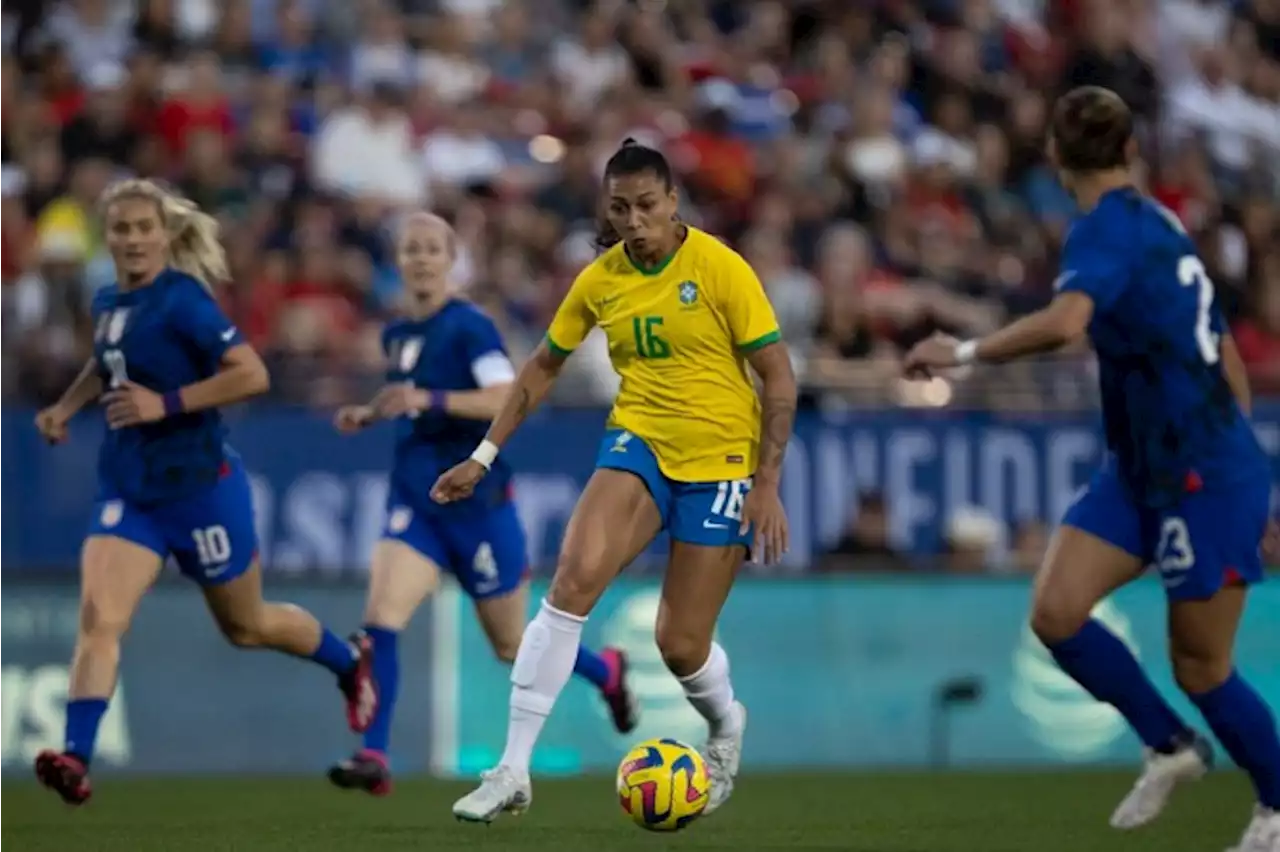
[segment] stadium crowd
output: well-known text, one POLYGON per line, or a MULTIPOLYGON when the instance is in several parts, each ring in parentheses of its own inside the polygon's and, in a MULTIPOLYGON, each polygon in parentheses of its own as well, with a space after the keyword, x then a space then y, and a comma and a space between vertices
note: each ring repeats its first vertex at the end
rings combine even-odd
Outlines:
MULTIPOLYGON (((233 273, 218 297, 272 366, 276 401, 330 407, 368 392, 381 376, 378 330, 401 298, 392 267, 394 230, 405 211, 430 206, 455 224, 462 250, 457 284, 495 316, 517 358, 536 342, 575 273, 593 258, 599 177, 605 160, 627 135, 664 149, 680 173, 683 216, 730 241, 746 255, 766 285, 804 381, 804 404, 938 405, 953 399, 1000 409, 1078 407, 1092 401, 1094 378, 1086 352, 930 384, 901 382, 898 356, 933 328, 974 335, 1044 303, 1051 296, 1058 249, 1075 207, 1044 158, 1044 130, 1054 97, 1071 86, 1093 82, 1120 91, 1141 118, 1142 182, 1196 234, 1258 392, 1280 392, 1280 0, 599 0, 33 0, 4 4, 2 240, 4 395, 34 404, 57 396, 89 352, 88 303, 113 274, 94 210, 98 194, 117 175, 161 178, 221 218, 233 273)), ((912 566, 889 542, 883 496, 868 493, 819 570, 912 566)), ((960 574, 984 569, 1001 531, 989 513, 968 507, 946 521, 944 567, 960 574)), ((617 388, 602 337, 589 339, 557 389, 561 402, 603 404, 617 388)), ((1045 547, 1044 526, 1029 522, 1008 533, 1007 570, 1032 571, 1045 547)))
MULTIPOLYGON (((1122 92, 1142 118, 1144 183, 1197 234, 1243 353, 1261 390, 1280 388, 1280 0, 751 0, 522 0, 64 0, 6 3, 3 30, 3 321, 5 394, 46 401, 64 386, 88 352, 87 304, 112 275, 93 213, 96 195, 125 171, 164 179, 221 218, 234 275, 219 297, 273 366, 277 397, 322 406, 344 399, 379 371, 378 323, 397 308, 390 234, 403 211, 429 205, 455 223, 463 251, 458 284, 496 316, 517 356, 535 343, 569 281, 593 257, 598 175, 605 159, 626 135, 663 148, 680 170, 686 218, 728 239, 746 255, 766 284, 815 405, 834 398, 936 405, 936 389, 900 383, 896 355, 936 326, 970 335, 1041 304, 1051 295, 1058 247, 1074 209, 1043 156, 1045 117, 1057 92, 1093 82, 1122 92)), ((959 385, 1003 405, 1079 404, 1092 387, 1086 360, 1069 357, 1051 373, 1012 371, 959 385)), ((601 342, 573 360, 563 391, 575 401, 605 401, 615 383, 601 342)))

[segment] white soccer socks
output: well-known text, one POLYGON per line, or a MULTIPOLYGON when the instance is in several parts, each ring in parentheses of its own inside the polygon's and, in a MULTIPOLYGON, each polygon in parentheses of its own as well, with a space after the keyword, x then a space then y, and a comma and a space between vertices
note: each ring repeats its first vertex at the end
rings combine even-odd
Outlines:
POLYGON ((689 701, 708 722, 710 737, 715 738, 734 734, 741 721, 739 714, 733 711, 735 697, 730 678, 730 669, 728 657, 722 646, 713 641, 707 661, 697 672, 679 679, 689 701))
POLYGON ((517 777, 528 778, 531 757, 536 741, 561 691, 572 676, 585 618, 554 609, 544 598, 537 614, 525 629, 511 673, 512 687, 507 742, 499 765, 509 768, 517 777))

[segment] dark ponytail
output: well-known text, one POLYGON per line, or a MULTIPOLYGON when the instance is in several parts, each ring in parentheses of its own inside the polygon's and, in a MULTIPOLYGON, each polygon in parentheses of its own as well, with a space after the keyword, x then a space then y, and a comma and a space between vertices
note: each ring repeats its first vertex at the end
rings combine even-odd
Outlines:
MULTIPOLYGON (((634 137, 628 137, 606 163, 604 175, 605 180, 614 177, 652 172, 663 184, 666 190, 670 191, 674 184, 673 172, 665 156, 658 150, 642 145, 634 137)), ((621 239, 602 211, 599 217, 595 244, 598 250, 604 251, 619 243, 621 239)))

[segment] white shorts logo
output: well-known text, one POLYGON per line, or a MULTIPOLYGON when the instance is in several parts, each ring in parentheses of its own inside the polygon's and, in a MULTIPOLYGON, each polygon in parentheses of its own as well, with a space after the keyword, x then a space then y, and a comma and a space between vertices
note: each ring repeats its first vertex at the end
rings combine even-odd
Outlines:
POLYGON ((389 531, 395 534, 403 533, 408 528, 412 518, 412 510, 407 507, 400 506, 393 509, 389 517, 388 526, 389 531))
POLYGON ((100 522, 103 527, 112 528, 119 524, 123 516, 123 503, 119 500, 112 500, 104 503, 100 516, 100 522))

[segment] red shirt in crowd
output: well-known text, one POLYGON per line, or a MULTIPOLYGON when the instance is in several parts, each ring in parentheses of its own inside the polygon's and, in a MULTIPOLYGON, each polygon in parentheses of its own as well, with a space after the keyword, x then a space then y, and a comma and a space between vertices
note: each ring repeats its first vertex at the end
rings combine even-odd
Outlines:
POLYGON ((156 118, 156 131, 161 136, 170 152, 179 155, 185 152, 188 138, 193 133, 199 131, 211 131, 230 136, 234 129, 234 123, 229 105, 225 98, 219 98, 203 103, 176 98, 163 103, 156 118))

